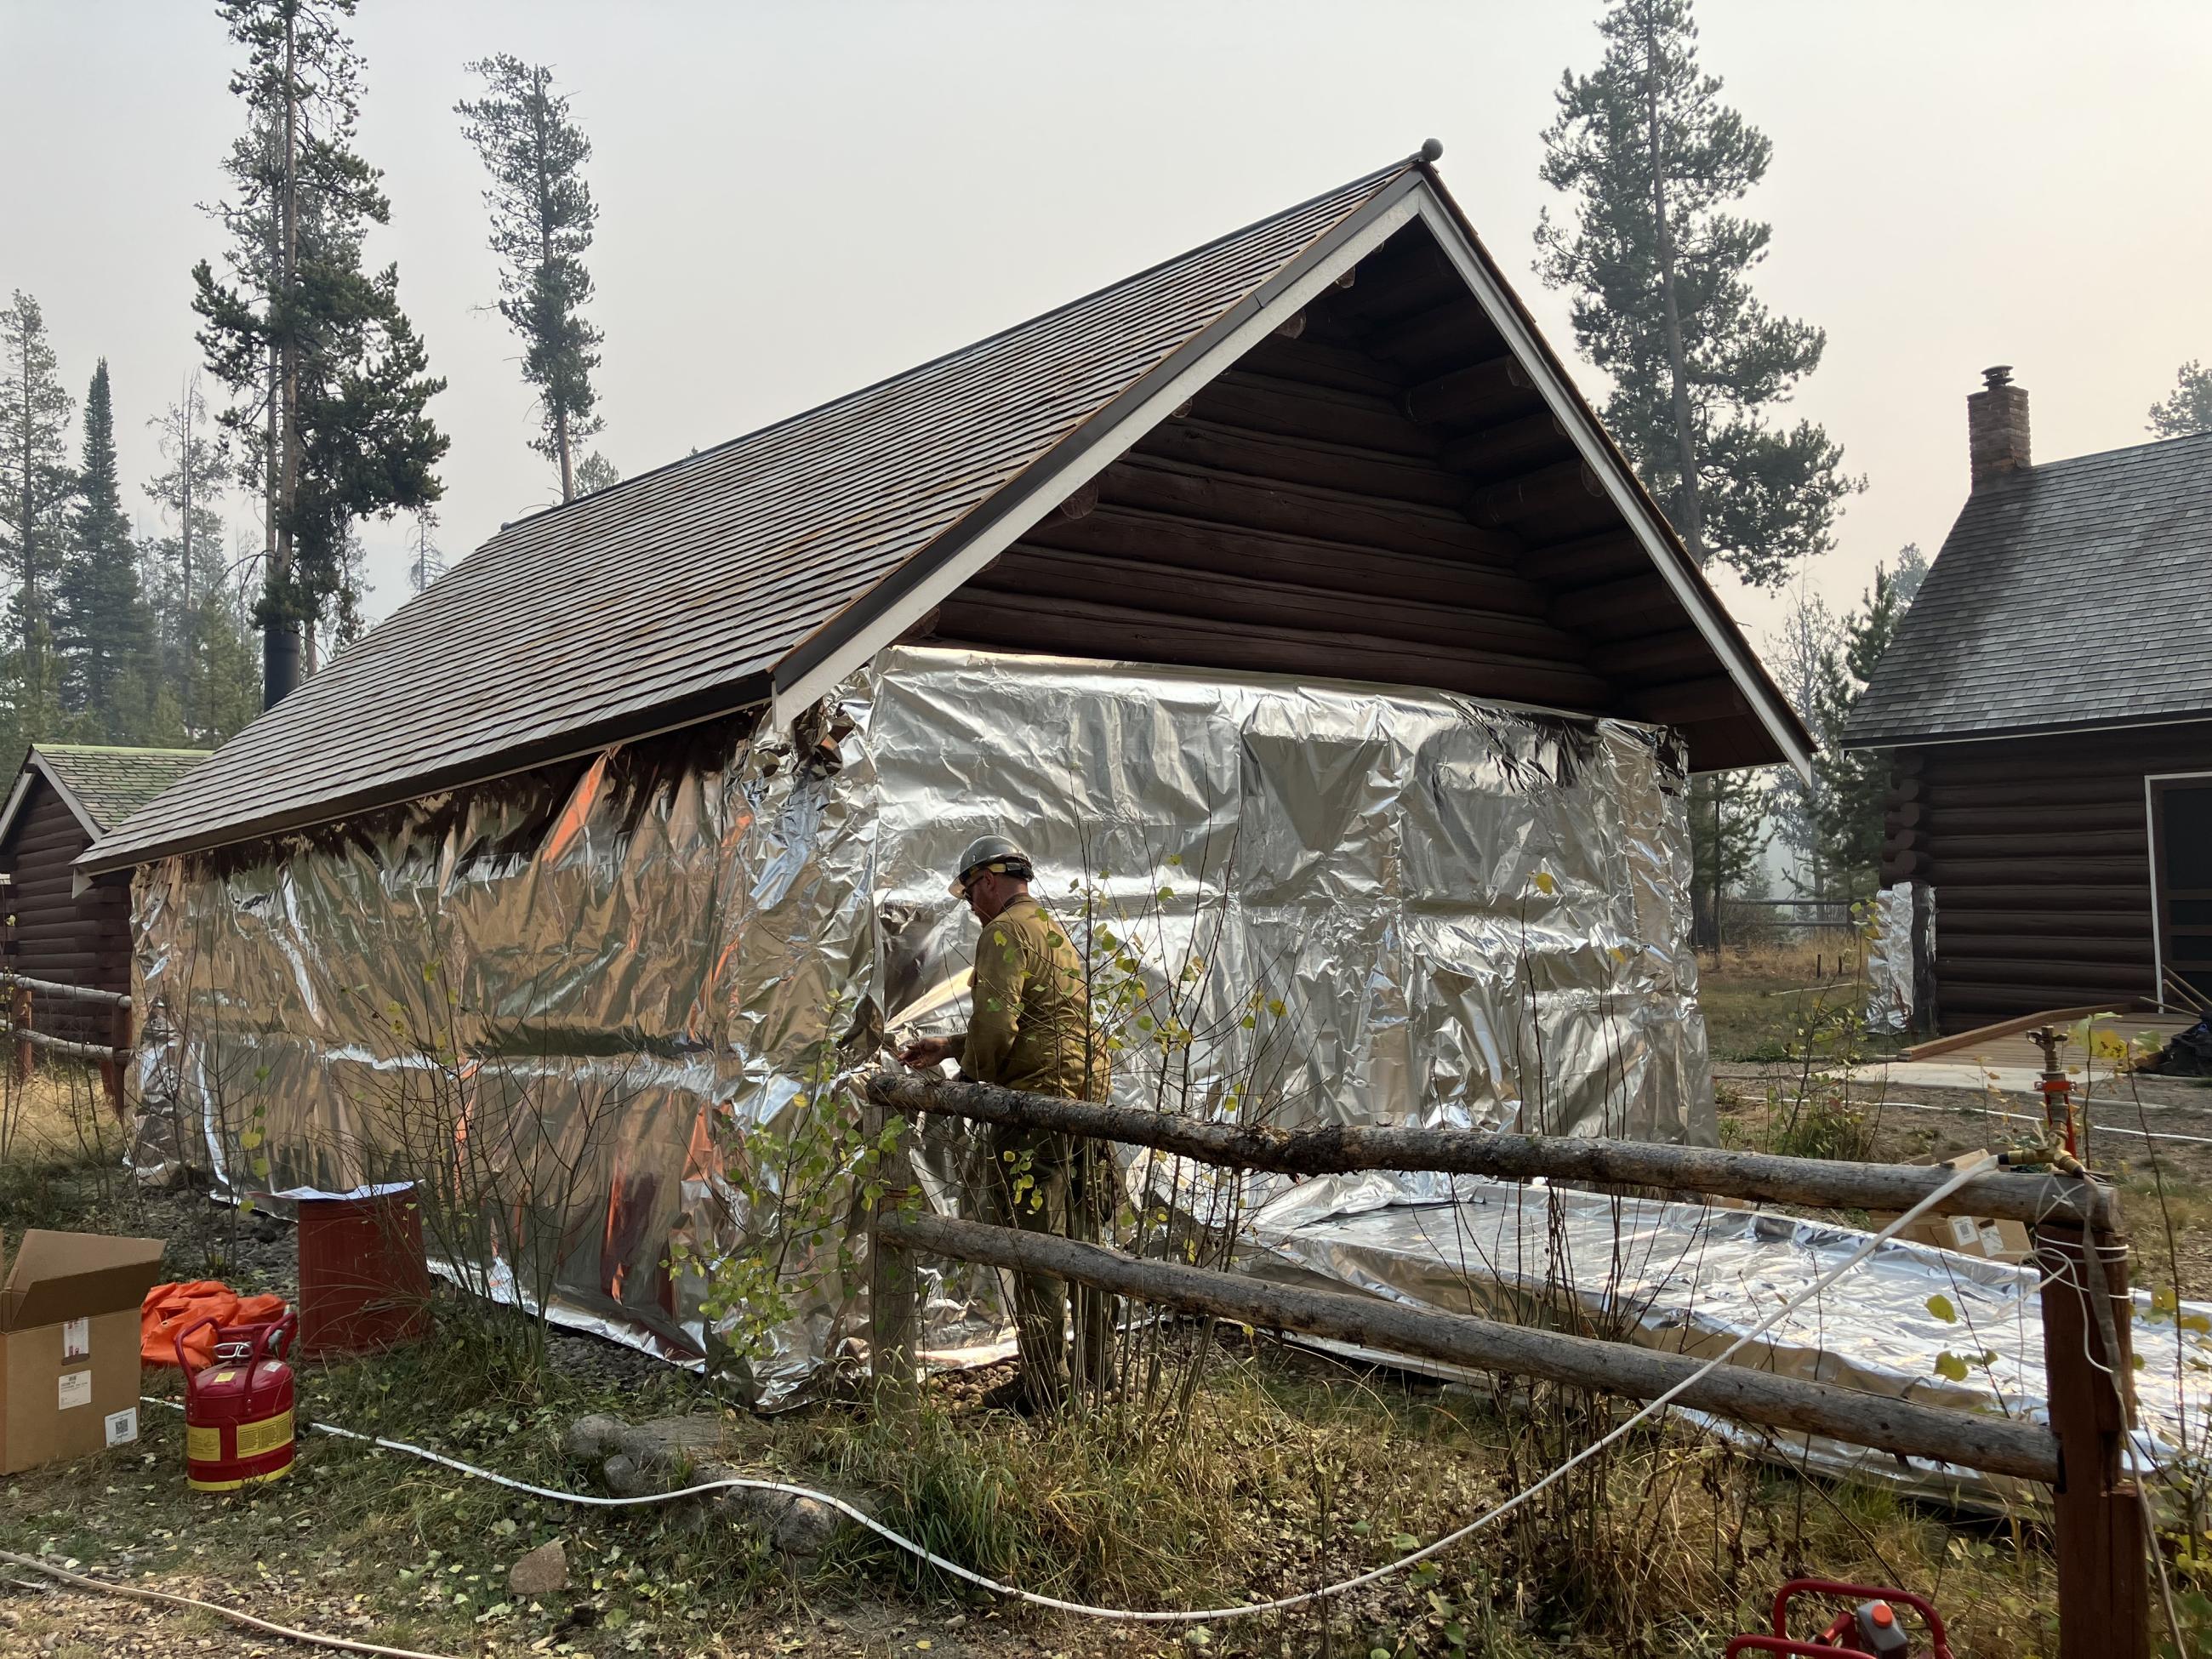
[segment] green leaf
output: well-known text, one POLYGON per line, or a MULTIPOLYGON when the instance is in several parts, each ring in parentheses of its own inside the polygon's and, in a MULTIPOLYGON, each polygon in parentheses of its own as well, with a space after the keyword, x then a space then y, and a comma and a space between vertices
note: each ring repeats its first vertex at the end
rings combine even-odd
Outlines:
POLYGON ((1947 1324, 1957 1322, 1958 1316, 1955 1307, 1949 1298, 1941 1294, 1936 1294, 1927 1298, 1925 1305, 1929 1312, 1937 1320, 1947 1324))
POLYGON ((1967 1362, 1961 1357, 1947 1350, 1938 1355, 1934 1369, 1938 1374, 1954 1382, 1965 1382, 1969 1375, 1967 1362))

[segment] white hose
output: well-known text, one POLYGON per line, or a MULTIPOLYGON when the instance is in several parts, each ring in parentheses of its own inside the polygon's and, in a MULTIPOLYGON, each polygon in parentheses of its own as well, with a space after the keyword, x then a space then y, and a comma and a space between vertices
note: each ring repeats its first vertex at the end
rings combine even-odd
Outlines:
POLYGON ((1995 1163, 1986 1152, 1979 1161, 1954 1170, 1950 1178, 1864 1242, 1852 1255, 1713 1358, 1597 1440, 1530 1485, 1449 1534, 1384 1565, 1322 1588, 1280 1597, 1215 1609, 1149 1611, 1109 1607, 1073 1601, 1008 1585, 950 1560, 884 1524, 836 1495, 791 1483, 757 1478, 729 1477, 670 1492, 624 1498, 560 1492, 507 1477, 412 1444, 367 1435, 317 1421, 309 1426, 318 1431, 409 1455, 518 1492, 555 1502, 604 1508, 630 1507, 666 1503, 728 1489, 756 1490, 801 1498, 829 1505, 909 1554, 980 1589, 1057 1611, 1099 1620, 1158 1624, 1197 1624, 1284 1610, 1359 1589, 1425 1560, 1500 1519, 1559 1480, 1575 1467, 1619 1440, 1827 1289, 1874 1251, 1995 1163))
POLYGON ((382 1659, 446 1659, 445 1656, 367 1643, 301 1630, 267 1621, 234 1608, 192 1597, 85 1576, 32 1557, 0 1549, 0 1561, 50 1576, 78 1589, 209 1613, 239 1625, 276 1637, 338 1650, 379 1656, 382 1659))

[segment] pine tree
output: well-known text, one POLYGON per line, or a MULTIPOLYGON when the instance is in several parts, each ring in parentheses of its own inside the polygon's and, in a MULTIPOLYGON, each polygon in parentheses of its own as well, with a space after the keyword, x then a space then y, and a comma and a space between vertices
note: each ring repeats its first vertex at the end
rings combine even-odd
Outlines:
POLYGON ((483 99, 460 101, 455 110, 493 181, 483 198, 490 220, 489 247, 501 259, 500 312, 524 342, 523 379, 539 392, 543 429, 532 446, 556 465, 565 502, 580 493, 575 447, 601 429, 591 376, 599 365, 601 331, 581 315, 593 289, 582 259, 592 241, 597 211, 581 170, 592 154, 588 141, 569 114, 568 99, 554 92, 550 70, 503 53, 467 66, 486 83, 483 99))
POLYGON ((12 729, 6 733, 9 752, 56 729, 59 715, 58 690, 52 659, 56 587, 68 536, 67 510, 76 483, 67 460, 66 437, 72 402, 58 380, 57 363, 37 300, 18 290, 0 316, 0 550, 13 580, 14 646, 12 729))
POLYGON ((1698 775, 1692 778, 1686 809, 1692 836, 1694 930, 1698 945, 1711 946, 1720 942, 1719 908, 1728 895, 1745 893, 1753 885, 1771 833, 1768 822, 1766 791, 1757 770, 1735 770, 1698 775))
POLYGON ((1770 424, 1770 414, 1820 362, 1824 331, 1771 313, 1751 294, 1749 275, 1766 253, 1771 228, 1725 210, 1762 179, 1771 160, 1770 141, 1717 100, 1723 83, 1700 70, 1690 0, 1617 0, 1599 26, 1607 48, 1595 74, 1564 76, 1540 177, 1575 198, 1571 228, 1543 215, 1536 234, 1544 282, 1571 291, 1577 344, 1613 381, 1604 416, 1700 564, 1717 557, 1754 586, 1778 586, 1798 560, 1828 550, 1842 499, 1863 485, 1840 472, 1841 452, 1820 428, 1803 420, 1785 431, 1770 424))
POLYGON ((429 419, 426 406, 444 383, 428 375, 426 349, 398 304, 397 266, 371 272, 362 265, 363 236, 391 216, 380 173, 353 150, 362 62, 341 27, 356 0, 219 0, 219 10, 248 59, 231 84, 247 103, 247 128, 225 161, 236 196, 216 210, 232 236, 226 283, 203 260, 193 271, 208 366, 235 396, 222 423, 243 445, 243 480, 264 497, 264 584, 256 614, 264 636, 264 700, 272 705, 297 684, 303 630, 309 672, 325 627, 342 627, 358 605, 346 549, 356 521, 423 506, 441 493, 434 471, 449 442, 429 419))
POLYGON ((72 518, 70 544, 59 585, 61 623, 58 642, 63 663, 62 701, 78 732, 96 742, 134 742, 143 738, 150 687, 151 627, 140 589, 130 520, 122 505, 108 367, 102 358, 95 369, 85 402, 78 496, 72 518))
POLYGON ((200 644, 197 629, 204 593, 220 579, 224 562, 223 526, 216 505, 223 491, 220 455, 204 431, 208 414, 197 375, 187 383, 179 401, 154 422, 167 470, 148 481, 145 490, 159 505, 171 532, 146 545, 144 586, 155 611, 160 685, 176 701, 175 718, 181 738, 197 743, 207 727, 208 712, 192 698, 200 644))
MULTIPOLYGON (((1765 657, 1783 692, 1820 750, 1828 749, 1838 735, 1822 729, 1821 694, 1832 660, 1842 647, 1842 626, 1820 595, 1801 588, 1780 631, 1769 638, 1765 657)), ((1790 766, 1770 770, 1769 793, 1775 836, 1791 854, 1790 884, 1802 895, 1826 897, 1818 823, 1820 778, 1817 769, 1808 781, 1790 766)))
MULTIPOLYGON (((1832 741, 1824 745, 1814 763, 1819 786, 1814 825, 1820 861, 1832 875, 1832 896, 1868 898, 1879 888, 1889 761, 1887 750, 1846 750, 1832 741)), ((1820 730, 1839 735, 1900 623, 1924 565, 1916 547, 1908 546, 1899 556, 1907 578, 1902 582, 1880 564, 1861 607, 1846 620, 1841 649, 1831 652, 1816 696, 1815 713, 1820 730)))
POLYGON ((419 594, 445 573, 447 567, 445 556, 437 538, 438 516, 434 510, 426 508, 416 513, 416 546, 408 572, 410 589, 419 594))
POLYGON ((2194 359, 2180 366, 2176 390, 2166 398, 2151 406, 2148 429, 2160 439, 2173 438, 2212 430, 2212 371, 2194 359))
POLYGON ((576 467, 575 491, 578 495, 586 495, 610 488, 620 482, 621 475, 616 465, 602 453, 594 451, 576 467))

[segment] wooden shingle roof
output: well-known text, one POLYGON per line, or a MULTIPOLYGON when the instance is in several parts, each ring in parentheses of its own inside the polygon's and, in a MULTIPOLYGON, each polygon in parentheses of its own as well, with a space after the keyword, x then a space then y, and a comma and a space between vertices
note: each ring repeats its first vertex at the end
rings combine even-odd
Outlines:
POLYGON ((16 787, 0 811, 0 839, 9 833, 29 777, 42 774, 61 796, 89 836, 95 836, 118 827, 210 757, 207 750, 40 743, 31 747, 19 772, 16 787))
MULTIPOLYGON (((1637 718, 1709 723, 1735 763, 1806 759, 1810 741, 1427 167, 1418 158, 1394 164, 959 351, 775 425, 509 526, 240 734, 187 781, 96 844, 79 864, 90 872, 280 834, 771 702, 787 718, 924 619, 944 599, 1239 361, 1352 276, 1360 261, 1402 233, 1449 252, 1446 333, 1491 340, 1500 356, 1483 367, 1562 459, 1525 503, 1510 476, 1483 486, 1498 518, 1566 499, 1589 534, 1572 552, 1581 581, 1631 574, 1577 595, 1559 626, 1601 653, 1611 638, 1651 627, 1673 630, 1618 665, 1625 686, 1671 679, 1621 709, 1637 718)), ((1605 690, 1609 663, 1586 677, 1605 690)))
POLYGON ((2212 433, 2043 464, 1984 484, 1969 497, 1846 727, 1847 746, 1884 747, 2041 732, 2114 727, 2212 715, 2212 433))

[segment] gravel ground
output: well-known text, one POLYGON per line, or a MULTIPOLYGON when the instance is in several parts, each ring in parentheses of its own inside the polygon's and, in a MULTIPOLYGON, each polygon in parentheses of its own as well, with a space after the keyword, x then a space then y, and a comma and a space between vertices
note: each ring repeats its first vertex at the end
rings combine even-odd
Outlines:
MULTIPOLYGON (((2212 1299, 2212 1089, 2185 1080, 2143 1078, 2108 1092, 2100 1087, 2087 1103, 2091 1164, 2118 1182, 2137 1254, 2137 1284, 2176 1284, 2184 1298, 2212 1299)), ((1848 1099, 1873 1125, 1876 1159, 1942 1158, 1979 1148, 1996 1148, 2037 1141, 2044 1108, 2039 1097, 1953 1088, 1896 1085, 1862 1081, 1850 1084, 1848 1099)), ((1719 1108, 1755 1146, 1771 1115, 1798 1099, 1806 1078, 1802 1067, 1778 1063, 1717 1063, 1714 1067, 1719 1108)))

